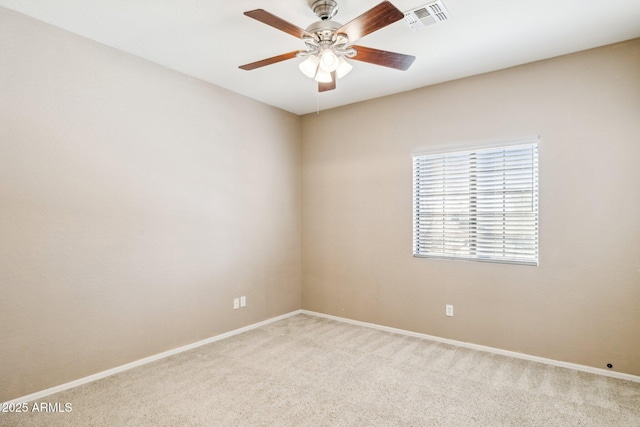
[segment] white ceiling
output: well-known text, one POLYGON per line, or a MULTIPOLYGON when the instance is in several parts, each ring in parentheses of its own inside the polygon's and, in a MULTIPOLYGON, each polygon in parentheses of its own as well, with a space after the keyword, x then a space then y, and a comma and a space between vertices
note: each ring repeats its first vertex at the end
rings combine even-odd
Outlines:
MULTIPOLYGON (((338 81, 337 90, 317 94, 317 84, 299 71, 297 58, 251 71, 240 70, 237 66, 305 47, 301 40, 243 15, 244 11, 262 8, 302 28, 318 20, 310 8, 311 0, 57 0, 0 0, 0 5, 153 62, 297 114, 304 114, 464 77, 640 37, 640 0, 443 0, 451 19, 413 32, 402 20, 358 40, 360 45, 417 56, 410 69, 404 72, 355 61, 352 73, 338 81)), ((382 0, 338 0, 340 9, 334 20, 345 24, 382 0)), ((433 0, 391 0, 398 9, 406 11, 428 3, 433 0)))

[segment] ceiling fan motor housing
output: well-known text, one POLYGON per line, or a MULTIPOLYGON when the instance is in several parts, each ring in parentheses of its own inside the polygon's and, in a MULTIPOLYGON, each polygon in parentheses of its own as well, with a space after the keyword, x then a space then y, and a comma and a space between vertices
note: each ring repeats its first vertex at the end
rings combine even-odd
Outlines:
POLYGON ((313 23, 307 27, 306 31, 310 33, 315 34, 318 38, 318 42, 328 41, 332 41, 332 38, 335 31, 341 28, 342 24, 334 21, 330 21, 321 21, 313 23))
POLYGON ((312 5, 312 10, 320 19, 325 20, 329 20, 333 18, 337 14, 338 10, 338 5, 336 1, 332 0, 316 0, 312 5))

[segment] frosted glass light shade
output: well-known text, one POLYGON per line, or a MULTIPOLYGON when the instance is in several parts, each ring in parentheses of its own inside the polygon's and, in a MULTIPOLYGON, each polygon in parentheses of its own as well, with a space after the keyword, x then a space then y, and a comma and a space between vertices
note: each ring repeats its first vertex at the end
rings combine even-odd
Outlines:
POLYGON ((339 64, 339 60, 335 53, 330 49, 325 49, 322 53, 320 60, 320 67, 323 71, 330 72, 334 71, 338 68, 339 64))
POLYGON ((299 64, 299 67, 303 74, 310 78, 315 78, 320 60, 314 55, 310 55, 312 56, 308 56, 306 60, 299 64))
POLYGON ((322 83, 329 83, 332 81, 332 77, 330 72, 325 71, 320 67, 315 78, 316 81, 322 83))
POLYGON ((339 57, 339 64, 336 71, 337 78, 341 78, 347 75, 353 68, 353 66, 346 61, 343 57, 339 57))

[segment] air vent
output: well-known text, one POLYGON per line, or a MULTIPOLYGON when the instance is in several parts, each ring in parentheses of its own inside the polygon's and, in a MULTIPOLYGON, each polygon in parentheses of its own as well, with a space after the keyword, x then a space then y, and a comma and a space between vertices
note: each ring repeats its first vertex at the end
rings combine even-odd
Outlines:
POLYGON ((411 29, 416 31, 424 27, 448 20, 449 18, 449 14, 441 0, 437 0, 404 13, 405 15, 404 19, 411 29))

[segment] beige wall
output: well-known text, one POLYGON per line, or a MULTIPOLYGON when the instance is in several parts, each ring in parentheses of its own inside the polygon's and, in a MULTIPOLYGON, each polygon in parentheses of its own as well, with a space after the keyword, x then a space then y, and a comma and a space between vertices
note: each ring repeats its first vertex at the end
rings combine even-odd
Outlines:
POLYGON ((633 41, 501 71, 310 115, 302 118, 302 210, 303 308, 467 342, 606 369, 608 362, 618 371, 640 376, 640 40, 633 41), (540 267, 412 258, 412 151, 525 137, 540 134, 540 267), (445 304, 454 304, 455 318, 444 317, 445 304))
POLYGON ((0 403, 300 308, 300 281, 299 218, 300 118, 201 82, 0 8, 0 403), (248 308, 233 311, 231 298, 247 295, 248 308))

